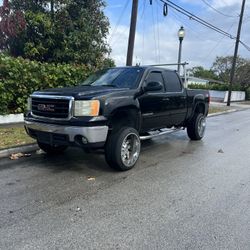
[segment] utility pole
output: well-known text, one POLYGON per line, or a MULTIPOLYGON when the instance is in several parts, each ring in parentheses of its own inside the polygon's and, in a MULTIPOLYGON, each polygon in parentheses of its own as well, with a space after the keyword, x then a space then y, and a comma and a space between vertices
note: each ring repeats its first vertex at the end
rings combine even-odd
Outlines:
POLYGON ((51 7, 50 5, 51 9, 51 15, 53 22, 54 20, 54 0, 51 0, 50 3, 51 7))
POLYGON ((235 46, 234 55, 232 64, 232 68, 230 74, 230 79, 229 90, 228 95, 227 106, 230 106, 231 99, 232 87, 234 79, 235 69, 237 59, 239 43, 240 41, 240 36, 242 23, 244 11, 245 5, 245 0, 243 0, 242 3, 240 17, 238 27, 237 36, 235 46))
POLYGON ((137 16, 138 8, 138 0, 133 0, 132 6, 131 19, 130 26, 130 30, 128 42, 127 58, 126 65, 128 66, 132 66, 133 58, 134 45, 136 29, 137 16))

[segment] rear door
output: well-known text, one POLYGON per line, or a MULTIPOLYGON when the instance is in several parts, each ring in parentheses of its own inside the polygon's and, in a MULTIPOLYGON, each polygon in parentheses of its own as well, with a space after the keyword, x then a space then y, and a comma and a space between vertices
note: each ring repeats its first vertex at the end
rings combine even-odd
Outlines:
POLYGON ((145 85, 149 82, 161 82, 163 85, 163 89, 159 91, 151 91, 153 92, 148 91, 146 92, 141 96, 139 98, 142 116, 142 130, 145 131, 152 129, 154 129, 164 127, 164 123, 167 119, 168 113, 166 102, 166 94, 164 81, 163 74, 162 70, 153 70, 148 73, 148 74, 145 80, 145 85))
POLYGON ((164 70, 163 74, 166 91, 166 97, 168 105, 169 115, 169 120, 171 123, 171 125, 180 125, 185 119, 187 111, 187 96, 186 91, 184 88, 180 79, 175 71, 165 70, 164 70))

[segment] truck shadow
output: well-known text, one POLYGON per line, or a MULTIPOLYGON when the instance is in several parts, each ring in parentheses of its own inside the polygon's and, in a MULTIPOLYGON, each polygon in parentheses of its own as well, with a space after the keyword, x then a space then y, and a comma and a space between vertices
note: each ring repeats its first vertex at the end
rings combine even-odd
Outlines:
POLYGON ((103 155, 100 151, 93 153, 85 153, 82 149, 78 148, 70 148, 63 153, 65 154, 59 155, 52 155, 42 154, 39 158, 40 164, 51 170, 53 170, 53 172, 70 171, 81 172, 87 172, 91 173, 95 170, 102 172, 111 172, 115 171, 113 170, 106 164, 104 154, 103 155))
MULTIPOLYGON (((39 168, 45 168, 55 173, 67 171, 72 172, 77 172, 88 175, 99 172, 99 174, 106 172, 107 173, 118 173, 118 171, 112 169, 105 161, 104 150, 93 151, 92 153, 85 153, 81 148, 70 148, 63 153, 64 154, 51 156, 46 154, 38 154, 34 153, 29 157, 16 160, 10 160, 6 158, 0 161, 0 171, 6 168, 17 167, 18 165, 22 168, 32 167, 39 168)), ((154 165, 160 162, 160 159, 164 159, 166 157, 172 157, 174 156, 179 157, 186 154, 192 154, 196 149, 198 145, 201 145, 201 142, 191 142, 183 131, 168 135, 164 135, 154 139, 142 141, 141 154, 139 161, 134 170, 143 168, 149 165, 154 165)))

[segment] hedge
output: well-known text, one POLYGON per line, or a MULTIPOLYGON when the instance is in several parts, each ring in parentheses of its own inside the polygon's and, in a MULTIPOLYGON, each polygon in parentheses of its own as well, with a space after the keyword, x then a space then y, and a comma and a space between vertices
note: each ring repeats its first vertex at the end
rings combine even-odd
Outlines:
MULTIPOLYGON (((188 88, 193 89, 200 89, 213 90, 224 91, 228 91, 229 86, 227 85, 229 84, 218 84, 214 83, 216 84, 205 84, 207 85, 199 84, 190 84, 189 83, 188 88)), ((241 91, 242 89, 240 85, 236 84, 235 83, 232 87, 232 90, 235 91, 241 91)))
POLYGON ((250 88, 248 88, 246 92, 246 100, 250 100, 250 88))
POLYGON ((0 55, 0 114, 25 112, 26 108, 27 98, 33 91, 56 87, 60 87, 73 86, 84 80, 87 76, 96 69, 83 65, 57 64, 42 63, 34 61, 26 60, 22 58, 14 58, 1 54, 0 55))

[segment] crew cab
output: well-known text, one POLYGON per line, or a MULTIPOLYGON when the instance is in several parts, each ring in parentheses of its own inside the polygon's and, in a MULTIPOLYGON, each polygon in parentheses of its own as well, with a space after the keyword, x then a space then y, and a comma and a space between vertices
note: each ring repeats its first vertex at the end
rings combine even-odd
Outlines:
POLYGON ((28 110, 25 116, 25 129, 30 136, 36 139, 40 148, 49 154, 57 154, 63 152, 69 146, 81 147, 87 151, 103 148, 107 163, 112 167, 119 170, 130 170, 136 163, 140 154, 141 140, 147 139, 181 128, 186 128, 190 140, 200 140, 204 135, 210 99, 208 91, 204 90, 191 90, 184 87, 181 79, 177 72, 160 67, 144 66, 134 66, 132 67, 117 67, 100 70, 75 87, 50 89, 34 92, 28 100, 28 110))

